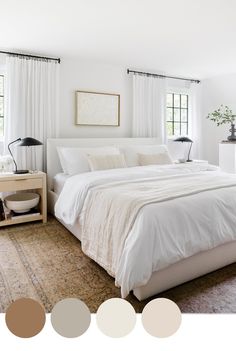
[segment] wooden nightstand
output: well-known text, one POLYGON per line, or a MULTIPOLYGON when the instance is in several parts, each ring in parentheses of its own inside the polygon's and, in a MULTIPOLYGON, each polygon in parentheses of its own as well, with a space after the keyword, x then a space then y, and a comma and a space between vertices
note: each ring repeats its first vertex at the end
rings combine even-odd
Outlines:
POLYGON ((47 197, 46 178, 46 174, 43 172, 38 172, 36 173, 31 173, 21 174, 17 175, 12 173, 0 173, 0 193, 9 192, 13 192, 27 190, 32 190, 36 192, 40 195, 39 214, 33 214, 19 216, 19 218, 15 217, 12 220, 11 218, 4 220, 0 221, 0 227, 8 225, 16 224, 21 223, 42 220, 45 224, 47 221, 47 197))

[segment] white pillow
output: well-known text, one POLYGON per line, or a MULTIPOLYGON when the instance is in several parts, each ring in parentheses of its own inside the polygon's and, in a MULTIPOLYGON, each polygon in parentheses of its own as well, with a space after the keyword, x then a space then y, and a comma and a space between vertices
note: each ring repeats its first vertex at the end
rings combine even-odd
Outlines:
POLYGON ((101 147, 81 148, 59 147, 57 149, 62 168, 64 173, 67 174, 72 175, 80 173, 89 172, 90 168, 87 156, 90 155, 108 155, 106 154, 113 155, 119 155, 120 153, 119 149, 115 147, 101 147))
POLYGON ((139 165, 141 166, 152 165, 159 165, 172 164, 173 162, 168 152, 164 152, 166 153, 147 154, 138 154, 139 161, 139 165))
POLYGON ((119 147, 120 151, 124 154, 125 160, 128 167, 132 167, 139 166, 139 159, 138 154, 155 154, 168 152, 167 146, 165 145, 134 145, 132 146, 121 146, 119 147))
POLYGON ((88 160, 90 167, 91 171, 102 170, 119 168, 123 168, 127 167, 125 162, 124 155, 120 154, 118 155, 90 155, 88 156, 88 160))

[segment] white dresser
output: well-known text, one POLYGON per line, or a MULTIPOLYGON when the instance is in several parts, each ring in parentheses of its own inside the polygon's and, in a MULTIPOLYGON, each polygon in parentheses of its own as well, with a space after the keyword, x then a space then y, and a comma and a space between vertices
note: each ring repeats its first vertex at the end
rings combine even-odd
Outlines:
POLYGON ((236 142, 223 142, 219 144, 219 165, 222 171, 232 173, 236 173, 236 142))

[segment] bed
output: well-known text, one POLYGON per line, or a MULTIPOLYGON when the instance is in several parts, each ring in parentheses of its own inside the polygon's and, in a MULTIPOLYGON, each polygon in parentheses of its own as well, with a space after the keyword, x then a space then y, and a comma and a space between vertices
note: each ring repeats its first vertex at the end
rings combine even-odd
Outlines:
POLYGON ((63 174, 57 151, 57 147, 98 147, 118 145, 124 147, 132 145, 157 145, 159 140, 151 138, 130 138, 92 139, 48 139, 47 149, 48 199, 50 212, 54 213, 56 208, 57 217, 63 225, 81 241, 84 252, 108 271, 115 279, 116 285, 121 287, 122 297, 126 297, 131 290, 139 301, 232 263, 236 261, 236 230, 234 230, 236 219, 236 176, 219 173, 214 167, 187 165, 168 165, 161 167, 149 166, 92 172, 70 176, 63 174), (103 217, 107 219, 106 208, 113 208, 112 219, 100 221, 103 217), (158 192, 153 200, 153 189, 158 192), (111 227, 115 228, 109 238, 111 227), (103 201, 104 206, 97 206, 103 201), (157 236, 158 231, 163 234, 157 236), (156 184, 162 185, 156 188, 156 184))

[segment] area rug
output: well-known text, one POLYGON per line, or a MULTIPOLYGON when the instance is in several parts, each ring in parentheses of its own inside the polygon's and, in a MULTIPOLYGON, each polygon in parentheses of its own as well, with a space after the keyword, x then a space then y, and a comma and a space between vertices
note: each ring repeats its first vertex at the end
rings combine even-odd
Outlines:
MULTIPOLYGON (((83 254, 79 241, 53 217, 49 217, 48 224, 32 223, 9 227, 0 230, 0 312, 5 312, 8 306, 15 300, 21 297, 31 297, 42 303, 45 308, 46 312, 50 312, 56 302, 68 297, 75 297, 84 301, 88 306, 91 312, 96 312, 101 303, 107 299, 114 297, 120 297, 120 290, 114 286, 114 280, 100 267, 94 262, 83 254)), ((236 313, 236 263, 215 272, 189 282, 156 296, 170 298, 178 304, 182 312, 189 313, 236 313)), ((141 312, 144 306, 151 299, 140 302, 131 294, 126 298, 134 307, 137 312, 141 312)))

